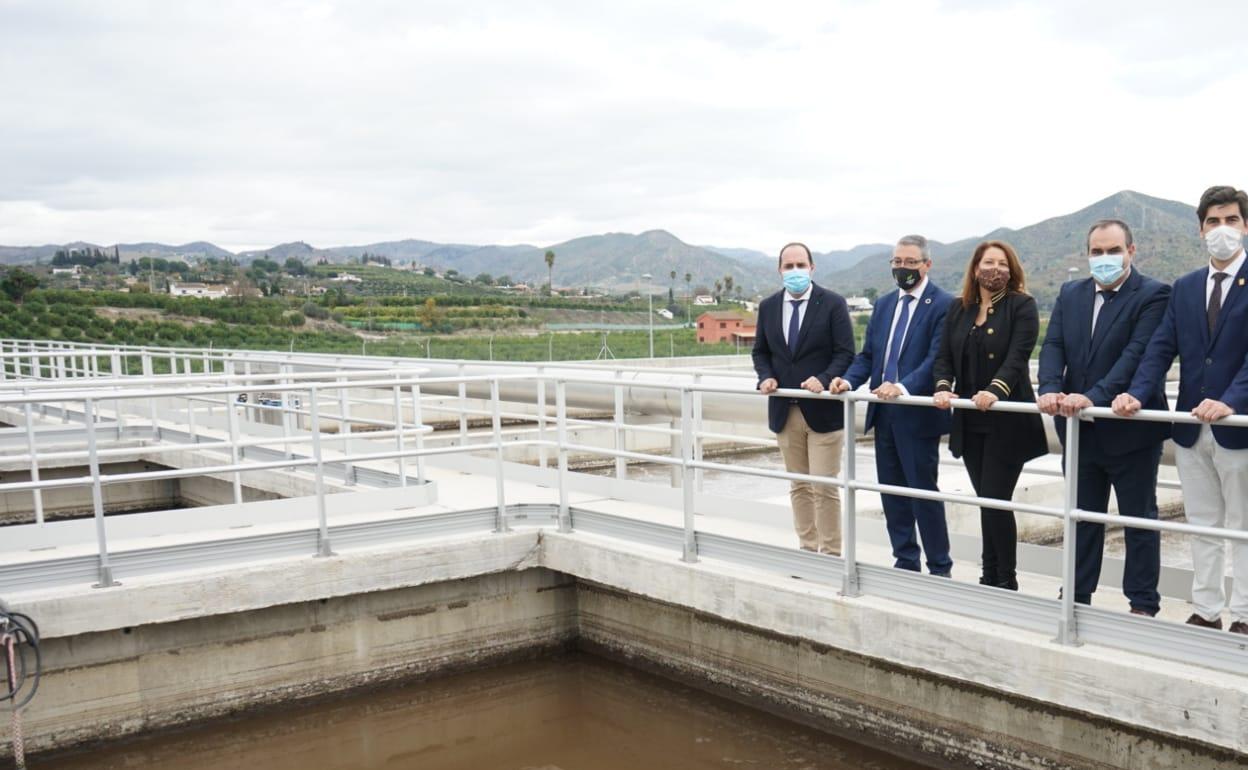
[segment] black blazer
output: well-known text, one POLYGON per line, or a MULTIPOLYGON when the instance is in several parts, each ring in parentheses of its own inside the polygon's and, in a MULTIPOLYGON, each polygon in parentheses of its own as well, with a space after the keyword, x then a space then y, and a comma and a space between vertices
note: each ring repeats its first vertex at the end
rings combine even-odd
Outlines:
MULTIPOLYGON (((1098 287, 1091 278, 1064 284, 1050 318, 1047 333, 1041 349, 1038 379, 1040 394, 1064 392, 1083 394, 1099 407, 1109 406, 1115 396, 1128 389, 1149 341, 1163 318, 1170 294, 1170 287, 1142 274, 1132 267, 1131 273, 1119 288, 1112 300, 1103 305, 1094 337, 1092 333, 1092 317, 1098 287)), ((1171 435, 1171 424, 1138 420, 1105 419, 1081 423, 1081 436, 1092 430, 1097 437, 1096 446, 1108 456, 1119 456, 1161 443, 1171 435)), ((1168 410, 1162 382, 1158 382, 1142 406, 1147 409, 1168 410)), ((1065 418, 1054 417, 1059 439, 1065 443, 1065 418)))
MULTIPOLYGON (((774 377, 782 388, 796 389, 809 377, 816 376, 826 389, 833 378, 842 376, 853 361, 855 350, 853 329, 846 302, 841 295, 812 283, 811 294, 800 328, 797 355, 791 354, 784 337, 783 320, 783 305, 788 293, 783 289, 760 302, 752 359, 759 381, 774 377)), ((768 404, 770 429, 777 434, 783 429, 792 403, 797 404, 811 430, 821 433, 843 429, 844 404, 839 400, 794 399, 772 396, 768 404)))
MULTIPOLYGON (((984 326, 984 338, 988 359, 999 363, 986 389, 1001 400, 1034 403, 1035 399, 1030 377, 1029 360, 1038 338, 1039 316, 1035 299, 1028 294, 1003 292, 993 297, 984 326)), ((948 311, 940 349, 934 366, 935 392, 954 391, 962 398, 975 396, 973 384, 961 382, 965 341, 979 311, 978 303, 966 309, 956 297, 948 311)), ((998 457, 1012 464, 1020 464, 1049 452, 1042 418, 1037 414, 999 412, 992 415, 993 422, 1001 427, 989 436, 985 454, 998 457)), ((965 410, 954 410, 949 446, 954 457, 961 457, 965 410)))

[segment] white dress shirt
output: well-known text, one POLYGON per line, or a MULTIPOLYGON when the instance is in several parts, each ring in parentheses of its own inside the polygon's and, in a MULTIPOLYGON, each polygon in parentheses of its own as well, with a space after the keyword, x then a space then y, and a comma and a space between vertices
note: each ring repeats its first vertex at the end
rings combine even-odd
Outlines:
POLYGON ((1217 270, 1210 261, 1206 282, 1206 307, 1207 309, 1215 286, 1213 275, 1218 272, 1224 272, 1228 277, 1222 280, 1222 286, 1221 305, 1225 305, 1235 277, 1239 272, 1245 261, 1245 250, 1241 249, 1238 256, 1223 270, 1217 270))
MULTIPOLYGON (((926 274, 917 285, 908 291, 898 288, 898 300, 895 306, 892 320, 890 326, 890 332, 884 350, 884 356, 881 366, 881 371, 886 367, 888 353, 891 349, 894 337, 897 333, 901 334, 902 345, 904 345, 909 326, 915 317, 920 299, 927 286, 928 280, 926 274), (907 294, 915 298, 910 304, 909 315, 906 326, 901 329, 897 329, 904 303, 902 298, 907 294)), ((909 395, 908 390, 899 383, 893 383, 898 386, 904 395, 909 395)))
POLYGON ((1094 301, 1094 307, 1092 317, 1091 333, 1094 333, 1098 317, 1105 302, 1105 298, 1100 292, 1107 290, 1116 295, 1130 276, 1131 267, 1128 267, 1124 277, 1118 285, 1111 289, 1107 289, 1094 281, 1093 282, 1095 288, 1094 301))
POLYGON ((789 332, 792 314, 796 308, 798 313, 798 323, 799 329, 804 321, 804 317, 813 288, 813 283, 804 293, 798 296, 794 296, 786 290, 783 295, 782 318, 782 330, 786 344, 789 344, 789 332), (793 301, 801 301, 795 309, 793 301))

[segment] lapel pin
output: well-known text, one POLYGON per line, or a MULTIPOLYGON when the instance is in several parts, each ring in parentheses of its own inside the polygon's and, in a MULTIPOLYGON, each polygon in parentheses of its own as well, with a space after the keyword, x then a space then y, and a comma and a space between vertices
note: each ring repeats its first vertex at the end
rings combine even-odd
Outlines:
MULTIPOLYGON (((932 301, 930 297, 924 300, 925 305, 926 304, 931 304, 932 301)), ((1243 280, 1242 278, 1240 282, 1242 286, 1243 284, 1243 280)))
POLYGON ((1237 281, 1239 286, 1244 286, 1246 281, 1246 279, 1245 278, 1241 278, 1237 281))

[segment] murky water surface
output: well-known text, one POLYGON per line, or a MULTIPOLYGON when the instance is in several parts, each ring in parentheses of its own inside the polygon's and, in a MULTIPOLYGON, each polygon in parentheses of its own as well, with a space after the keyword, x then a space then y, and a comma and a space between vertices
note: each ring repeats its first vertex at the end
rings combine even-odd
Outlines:
POLYGON ((249 768, 282 770, 709 770, 713 768, 782 768, 794 770, 923 770, 918 765, 690 688, 595 658, 577 655, 539 662, 518 664, 382 691, 130 741, 101 750, 31 761, 31 770, 136 770, 163 768, 194 770, 249 768))

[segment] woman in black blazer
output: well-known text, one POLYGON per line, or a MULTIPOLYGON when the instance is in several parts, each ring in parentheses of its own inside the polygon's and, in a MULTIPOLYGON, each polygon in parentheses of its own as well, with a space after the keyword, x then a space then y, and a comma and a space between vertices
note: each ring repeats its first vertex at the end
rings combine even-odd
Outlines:
MULTIPOLYGON (((1046 433, 1039 413, 987 412, 999 400, 1035 403, 1028 362, 1038 338, 1039 318, 1035 299, 1026 293, 1023 268, 1012 246, 1000 241, 985 241, 976 247, 966 270, 961 300, 951 303, 934 368, 936 407, 948 409, 953 398, 972 399, 980 411, 958 409, 954 413, 949 446, 953 455, 963 459, 977 496, 1010 500, 1025 462, 1048 452, 1046 433)), ((981 584, 1017 590, 1016 555, 1017 530, 1013 511, 981 507, 981 523, 983 547, 981 584)))

